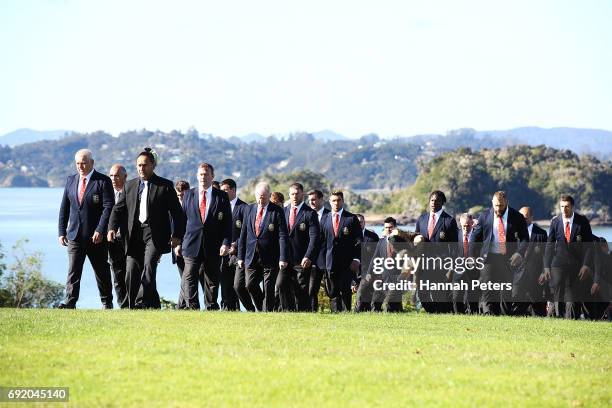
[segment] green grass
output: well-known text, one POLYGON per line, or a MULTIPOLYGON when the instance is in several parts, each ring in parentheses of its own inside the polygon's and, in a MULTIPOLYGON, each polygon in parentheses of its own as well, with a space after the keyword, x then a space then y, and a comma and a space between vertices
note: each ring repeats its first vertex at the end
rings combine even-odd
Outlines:
POLYGON ((266 314, 153 311, 24 310, 0 309, 0 386, 70 386, 70 406, 177 406, 384 406, 391 407, 412 405, 481 406, 611 406, 610 375, 612 371, 612 325, 603 322, 569 321, 549 319, 411 314, 396 315, 266 314))

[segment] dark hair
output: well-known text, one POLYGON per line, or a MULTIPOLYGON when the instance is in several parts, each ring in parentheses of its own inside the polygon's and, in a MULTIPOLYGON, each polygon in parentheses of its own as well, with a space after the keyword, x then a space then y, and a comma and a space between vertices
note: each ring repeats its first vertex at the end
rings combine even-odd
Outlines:
POLYGON ((179 180, 181 181, 177 181, 175 185, 175 189, 180 192, 186 191, 186 190, 190 189, 190 185, 188 181, 184 180, 179 180))
POLYGON ((505 191, 501 190, 500 191, 496 191, 494 194, 494 197, 498 198, 498 200, 503 200, 507 201, 507 195, 505 191))
POLYGON ((203 162, 199 164, 198 168, 208 168, 214 176, 214 168, 211 164, 204 162, 203 162))
POLYGON ((318 199, 322 199, 323 197, 323 192, 319 190, 315 189, 311 190, 306 194, 309 196, 315 194, 318 199))
POLYGON ((294 188, 298 190, 303 192, 304 190, 303 184, 297 182, 292 184, 291 184, 289 188, 294 188))
POLYGON ((336 191, 332 191, 330 194, 330 196, 336 196, 340 197, 344 202, 344 196, 342 191, 338 190, 336 191))
POLYGON ((395 218, 391 217, 388 217, 384 219, 384 223, 390 223, 394 225, 397 225, 397 222, 395 218))
POLYGON ((442 204, 444 204, 448 201, 447 200, 444 193, 442 191, 438 190, 435 190, 431 192, 429 196, 429 198, 430 200, 432 196, 436 195, 442 202, 442 204))
POLYGON ((560 201, 570 202, 573 207, 574 205, 574 198, 570 195, 565 194, 560 196, 560 201))
POLYGON ((138 157, 143 156, 147 157, 152 164, 156 165, 156 162, 155 157, 152 152, 152 150, 150 147, 146 147, 143 151, 139 153, 138 157))
POLYGON ((229 186, 230 189, 235 190, 236 190, 237 186, 235 181, 232 179, 227 178, 229 179, 225 179, 221 182, 221 186, 225 185, 229 186))

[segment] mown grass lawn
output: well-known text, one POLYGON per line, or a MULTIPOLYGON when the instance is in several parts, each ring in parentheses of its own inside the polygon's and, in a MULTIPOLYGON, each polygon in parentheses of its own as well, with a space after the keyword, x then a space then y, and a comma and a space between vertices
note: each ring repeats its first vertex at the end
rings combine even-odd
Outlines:
POLYGON ((358 314, 257 314, 217 312, 52 310, 0 310, 0 386, 70 386, 70 406, 177 406, 385 406, 390 407, 414 405, 447 406, 610 406, 612 402, 611 376, 612 372, 612 325, 602 322, 568 321, 548 319, 413 314, 392 315, 358 314))

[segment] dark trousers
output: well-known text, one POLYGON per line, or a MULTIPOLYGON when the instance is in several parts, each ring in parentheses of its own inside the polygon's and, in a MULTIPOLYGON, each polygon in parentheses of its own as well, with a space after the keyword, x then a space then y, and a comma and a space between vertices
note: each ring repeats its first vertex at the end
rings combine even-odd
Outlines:
POLYGON ((206 310, 219 310, 219 306, 217 301, 219 284, 219 277, 221 261, 220 256, 214 254, 206 255, 202 247, 200 252, 196 258, 184 257, 185 265, 181 284, 185 295, 186 303, 186 307, 192 309, 199 309, 198 282, 203 286, 205 306, 206 310))
POLYGON ((183 286, 183 276, 185 264, 184 258, 181 256, 176 256, 176 262, 177 268, 179 272, 180 282, 181 282, 180 287, 179 296, 177 306, 180 309, 186 309, 187 307, 185 297, 185 293, 183 286))
POLYGON ((251 296, 248 291, 246 285, 246 273, 244 268, 240 268, 236 266, 233 285, 234 290, 243 306, 247 311, 254 311, 256 310, 252 300, 251 296))
POLYGON ((109 265, 107 261, 108 255, 107 243, 103 242, 99 244, 95 244, 89 240, 68 241, 67 249, 68 253, 69 263, 66 287, 66 297, 64 303, 71 308, 75 308, 79 297, 81 280, 84 262, 86 257, 90 260, 95 276, 102 303, 106 308, 112 308, 112 290, 111 275, 109 265))
POLYGON ((146 226, 142 228, 137 222, 132 231, 132 235, 128 249, 126 265, 126 285, 130 309, 137 308, 153 308, 160 309, 161 307, 159 295, 156 286, 156 273, 159 260, 162 255, 160 251, 155 248, 152 238, 150 227, 146 226))
MULTIPOLYGON (((480 283, 490 282, 497 283, 513 283, 512 272, 510 268, 508 256, 499 254, 490 253, 484 266, 480 274, 480 283)), ((500 315, 500 314, 511 315, 512 297, 512 290, 492 290, 486 289, 481 291, 481 305, 483 314, 500 315)))
POLYGON ((236 268, 236 257, 227 255, 221 258, 220 280, 221 296, 221 309, 233 311, 239 310, 239 302, 237 294, 233 287, 235 278, 236 268))
MULTIPOLYGON (((379 280, 383 281, 382 274, 364 274, 360 280, 356 295, 355 312, 365 312, 372 311, 378 307, 377 311, 382 311, 382 303, 384 299, 384 293, 380 294, 374 299, 375 296, 375 292, 373 287, 374 281, 379 280), (377 306, 374 305, 374 300, 376 299, 377 306)), ((383 291, 375 291, 378 292, 385 292, 383 291)))
MULTIPOLYGON (((289 266, 280 270, 279 270, 275 284, 275 292, 278 293, 278 301, 276 305, 276 310, 281 311, 296 311, 295 287, 297 280, 297 271, 289 266)), ((300 271, 303 268, 299 267, 300 271)))
POLYGON ((460 314, 477 314, 479 311, 479 306, 480 290, 477 288, 472 290, 472 280, 479 280, 479 271, 475 270, 467 270, 461 274, 453 272, 452 279, 453 283, 461 284, 463 281, 469 289, 465 290, 460 289, 451 291, 452 301, 453 313, 460 314))
POLYGON ((323 271, 318 267, 313 265, 311 268, 308 292, 308 295, 310 307, 310 311, 314 312, 318 312, 318 297, 321 286, 321 282, 323 277, 323 271))
POLYGON ((108 253, 111 267, 113 274, 114 286, 117 302, 120 308, 127 308, 129 305, 129 301, 127 296, 126 279, 126 258, 125 249, 123 241, 119 238, 112 242, 108 243, 108 253))
POLYGON ((590 288, 592 284, 592 279, 586 279, 581 282, 578 275, 581 265, 569 265, 561 267, 551 267, 551 289, 553 293, 553 299, 555 306, 555 311, 554 313, 556 317, 564 317, 568 319, 579 319, 581 314, 584 313, 586 318, 590 318, 592 312, 589 307, 590 295, 590 288))
POLYGON ((351 307, 352 295, 351 286, 353 275, 352 271, 343 269, 332 269, 331 271, 327 271, 326 276, 329 292, 330 302, 330 306, 333 313, 337 313, 342 311, 351 312, 351 307))
MULTIPOLYGON (((310 294, 311 277, 317 267, 312 266, 308 268, 302 268, 300 264, 293 267, 295 274, 294 288, 295 302, 297 306, 297 311, 304 312, 312 311, 312 304, 310 294)), ((317 296, 318 294, 318 287, 317 289, 317 296)), ((320 285, 320 279, 319 281, 319 287, 320 285)))
POLYGON ((420 281, 428 281, 434 283, 448 282, 446 275, 447 271, 443 270, 429 269, 424 269, 418 272, 417 287, 417 293, 422 306, 428 313, 449 313, 453 311, 452 300, 452 295, 450 291, 442 290, 437 290, 421 289, 420 281))
POLYGON ((246 270, 246 287, 258 311, 271 312, 275 310, 275 287, 278 273, 279 273, 278 267, 264 267, 261 263, 260 257, 256 254, 253 261, 246 270), (259 286, 263 280, 263 293, 259 286))

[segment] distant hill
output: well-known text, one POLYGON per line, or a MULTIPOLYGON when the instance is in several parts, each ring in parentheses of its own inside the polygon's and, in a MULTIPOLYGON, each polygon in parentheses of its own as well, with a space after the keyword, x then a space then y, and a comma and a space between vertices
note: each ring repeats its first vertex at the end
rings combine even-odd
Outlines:
POLYGON ((1 136, 0 137, 0 145, 7 145, 12 147, 17 145, 45 140, 57 140, 71 133, 71 131, 63 130, 40 131, 24 128, 23 129, 19 129, 1 136))

